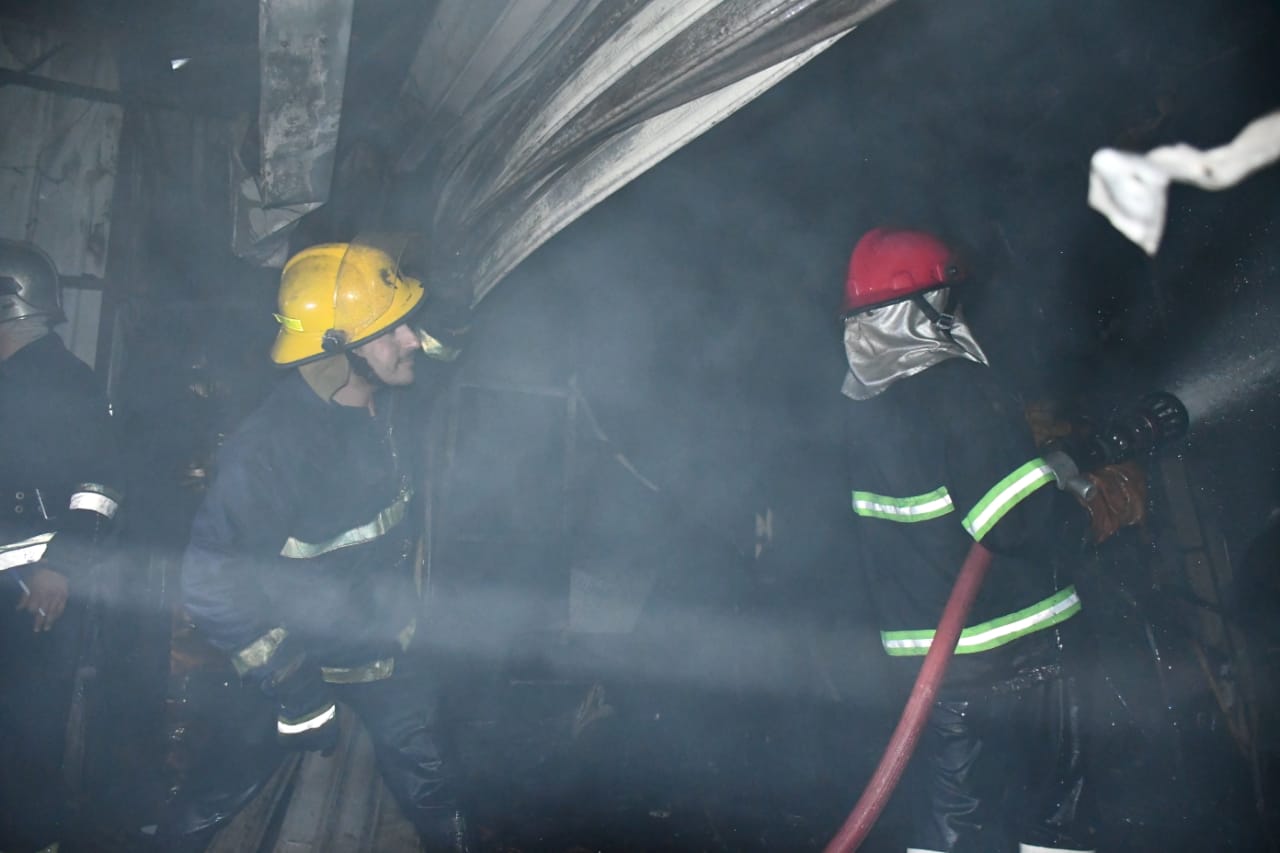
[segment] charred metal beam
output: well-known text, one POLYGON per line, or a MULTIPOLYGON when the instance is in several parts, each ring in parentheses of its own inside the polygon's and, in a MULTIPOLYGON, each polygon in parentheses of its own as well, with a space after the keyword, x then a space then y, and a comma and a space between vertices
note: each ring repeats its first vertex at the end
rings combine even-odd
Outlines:
POLYGON ((259 42, 261 83, 259 118, 262 150, 260 188, 264 207, 320 204, 327 200, 332 177, 342 110, 354 0, 263 0, 261 5, 259 42))
POLYGON ((190 114, 202 114, 185 104, 168 100, 124 94, 117 91, 65 81, 11 69, 0 69, 0 87, 13 85, 96 102, 116 104, 123 106, 165 110, 190 114))
POLYGON ((233 251, 263 265, 282 265, 287 252, 288 240, 299 219, 329 201, 341 123, 354 4, 354 0, 262 0, 259 9, 259 50, 260 88, 257 127, 250 130, 249 145, 257 144, 257 159, 242 152, 233 163, 233 251))
POLYGON ((16 85, 98 102, 112 103, 124 105, 128 99, 120 93, 116 91, 59 80, 12 69, 0 69, 0 86, 16 85))

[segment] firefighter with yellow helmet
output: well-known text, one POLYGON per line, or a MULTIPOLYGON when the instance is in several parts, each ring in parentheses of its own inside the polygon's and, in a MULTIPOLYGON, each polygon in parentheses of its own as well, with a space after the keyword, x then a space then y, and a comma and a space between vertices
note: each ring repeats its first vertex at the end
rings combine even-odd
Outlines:
POLYGON ((212 484, 195 517, 183 567, 184 604, 192 619, 209 641, 228 652, 240 676, 258 685, 277 704, 277 739, 293 748, 329 753, 337 743, 339 702, 354 711, 370 732, 382 777, 430 850, 466 850, 467 834, 436 734, 437 681, 421 664, 411 645, 418 610, 413 568, 419 534, 420 397, 407 394, 423 339, 410 323, 426 298, 422 282, 403 273, 395 247, 358 242, 317 245, 296 253, 283 267, 276 317, 280 327, 270 355, 275 364, 293 369, 221 447, 212 484))

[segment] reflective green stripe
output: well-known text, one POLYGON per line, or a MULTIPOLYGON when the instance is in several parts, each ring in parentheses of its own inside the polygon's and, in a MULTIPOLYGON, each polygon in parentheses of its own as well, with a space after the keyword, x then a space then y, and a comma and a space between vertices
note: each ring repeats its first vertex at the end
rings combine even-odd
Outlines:
POLYGON ((962 523, 964 527, 976 541, 980 541, 1011 509, 1028 496, 1054 479, 1052 469, 1039 457, 1021 466, 990 489, 965 517, 962 523))
MULTIPOLYGON (((1070 618, 1080 611, 1081 605, 1074 586, 1068 586, 1052 596, 1019 611, 962 630, 955 652, 959 654, 982 652, 1004 645, 1014 640, 1060 623, 1070 618)), ((887 654, 894 656, 917 656, 926 654, 931 646, 934 634, 934 630, 881 631, 882 644, 887 654)))
POLYGON ((908 523, 932 519, 952 512, 954 507, 946 487, 940 487, 935 490, 918 496, 899 498, 861 491, 853 491, 852 496, 853 511, 860 516, 885 519, 897 522, 908 523))
POLYGON ((305 331, 301 321, 296 319, 279 314, 273 313, 273 316, 281 326, 291 331, 298 332, 305 331))
POLYGON ((394 503, 382 511, 370 522, 339 534, 326 542, 318 543, 305 543, 290 536, 281 551, 281 556, 292 558, 312 558, 328 552, 374 540, 383 535, 402 521, 413 494, 412 490, 407 490, 398 497, 394 503))

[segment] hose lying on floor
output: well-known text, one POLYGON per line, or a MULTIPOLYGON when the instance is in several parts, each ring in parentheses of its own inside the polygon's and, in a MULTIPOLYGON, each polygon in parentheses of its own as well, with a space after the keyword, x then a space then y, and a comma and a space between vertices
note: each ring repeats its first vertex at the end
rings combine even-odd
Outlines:
POLYGON ((879 765, 850 815, 825 849, 825 853, 850 853, 863 842, 892 794, 913 752, 959 638, 969 611, 984 579, 991 560, 991 553, 975 541, 967 556, 951 592, 929 649, 899 721, 879 765))

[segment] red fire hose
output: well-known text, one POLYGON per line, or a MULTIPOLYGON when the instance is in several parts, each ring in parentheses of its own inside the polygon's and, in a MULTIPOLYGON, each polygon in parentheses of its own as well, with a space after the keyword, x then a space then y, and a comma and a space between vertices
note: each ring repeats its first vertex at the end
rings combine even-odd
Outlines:
POLYGON ((882 811, 899 780, 914 750, 972 604, 982 583, 991 560, 991 553, 975 541, 967 556, 951 592, 932 642, 899 721, 879 765, 850 815, 825 849, 825 853, 850 853, 862 843, 882 811))

